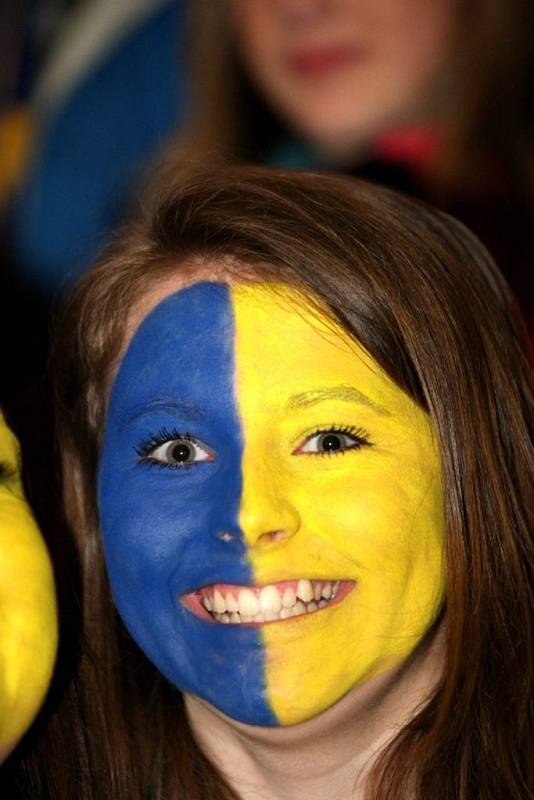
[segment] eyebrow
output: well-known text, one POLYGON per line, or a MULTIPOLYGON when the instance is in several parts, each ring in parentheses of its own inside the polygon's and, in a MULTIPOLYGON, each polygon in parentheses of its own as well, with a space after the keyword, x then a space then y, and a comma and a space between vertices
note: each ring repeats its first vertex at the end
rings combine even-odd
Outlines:
POLYGON ((339 400, 360 405, 365 405, 380 414, 390 416, 391 414, 385 407, 372 401, 369 397, 359 390, 354 387, 347 385, 340 385, 332 387, 327 387, 296 394, 291 397, 286 404, 286 411, 309 407, 328 400, 339 400))
POLYGON ((163 411, 171 414, 182 420, 194 420, 204 417, 203 412, 193 404, 184 401, 165 399, 157 399, 152 401, 129 408, 125 413, 121 427, 126 427, 136 420, 148 414, 159 411, 163 411))

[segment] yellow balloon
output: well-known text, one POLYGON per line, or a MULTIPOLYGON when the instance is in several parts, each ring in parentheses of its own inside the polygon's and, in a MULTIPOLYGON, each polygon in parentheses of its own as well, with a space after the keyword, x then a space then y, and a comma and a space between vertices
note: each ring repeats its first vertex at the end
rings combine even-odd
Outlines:
POLYGON ((53 575, 48 553, 34 518, 24 496, 20 476, 18 442, 0 415, 0 760, 6 757, 29 726, 42 702, 51 678, 57 646, 57 617, 53 575))

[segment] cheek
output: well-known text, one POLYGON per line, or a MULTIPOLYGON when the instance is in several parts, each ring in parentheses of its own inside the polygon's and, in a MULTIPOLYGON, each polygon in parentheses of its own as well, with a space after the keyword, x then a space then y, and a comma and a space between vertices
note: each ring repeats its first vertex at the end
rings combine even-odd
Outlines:
POLYGON ((444 524, 441 485, 436 464, 429 461, 426 470, 408 456, 403 460, 362 452, 339 457, 345 460, 341 468, 327 466, 322 470, 311 470, 307 480, 303 476, 295 482, 294 497, 301 517, 303 533, 316 543, 314 548, 319 558, 328 563, 344 565, 359 582, 361 596, 369 608, 379 608, 388 614, 388 606, 401 605, 412 606, 419 586, 421 597, 426 594, 431 604, 442 590, 444 524))
POLYGON ((419 471, 412 471, 404 465, 400 465, 397 460, 361 452, 330 457, 320 457, 323 463, 307 463, 293 478, 291 488, 305 528, 325 536, 334 545, 347 555, 357 556, 357 546, 373 549, 377 555, 386 548, 407 546, 407 531, 426 510, 425 497, 428 493, 429 483, 419 471))
POLYGON ((447 55, 451 49, 455 19, 454 9, 456 2, 446 0, 430 3, 419 0, 409 2, 397 3, 388 15, 384 12, 383 18, 377 21, 377 53, 381 53, 381 59, 384 69, 390 71, 392 86, 413 82, 414 88, 428 84, 450 60, 447 55))
POLYGON ((277 14, 270 8, 271 3, 260 0, 225 0, 229 11, 230 26, 235 38, 240 46, 254 53, 254 46, 262 53, 262 44, 271 40, 275 35, 278 26, 276 22, 277 14))
MULTIPOLYGON (((301 529, 294 539, 294 563, 306 564, 311 572, 355 579, 356 586, 343 602, 314 617, 302 618, 298 627, 270 626, 263 631, 267 656, 267 688, 270 701, 279 719, 285 724, 291 724, 321 712, 358 684, 399 664, 417 645, 434 620, 441 606, 443 577, 442 548, 443 526, 439 480, 424 478, 421 470, 387 460, 378 467, 363 452, 344 456, 343 469, 324 459, 322 469, 315 469, 312 462, 303 465, 300 475, 288 484, 301 518, 301 529)), ((289 549, 284 555, 286 563, 291 557, 289 549)))
POLYGON ((181 476, 171 472, 164 474, 157 468, 151 471, 139 467, 139 474, 120 480, 115 470, 104 462, 100 478, 100 515, 108 569, 115 592, 123 605, 126 593, 130 601, 137 605, 145 603, 148 590, 152 600, 167 601, 170 593, 169 582, 177 566, 180 565, 183 583, 187 583, 191 570, 203 549, 206 536, 221 520, 222 514, 210 496, 206 485, 185 486, 181 476))
POLYGON ((265 8, 266 3, 255 0, 248 2, 241 0, 230 0, 231 24, 233 38, 238 50, 241 54, 247 68, 252 74, 259 73, 268 81, 272 71, 278 68, 280 39, 272 12, 265 8))

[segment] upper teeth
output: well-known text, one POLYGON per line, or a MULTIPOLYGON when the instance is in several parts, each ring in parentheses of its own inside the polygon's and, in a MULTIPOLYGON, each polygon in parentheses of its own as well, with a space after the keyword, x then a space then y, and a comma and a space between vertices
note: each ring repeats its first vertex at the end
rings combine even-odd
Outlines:
POLYGON ((225 623, 259 622, 272 621, 315 611, 326 606, 337 594, 341 582, 301 579, 297 581, 287 581, 281 584, 271 584, 259 588, 232 586, 212 586, 204 588, 201 592, 203 606, 217 621, 225 623))

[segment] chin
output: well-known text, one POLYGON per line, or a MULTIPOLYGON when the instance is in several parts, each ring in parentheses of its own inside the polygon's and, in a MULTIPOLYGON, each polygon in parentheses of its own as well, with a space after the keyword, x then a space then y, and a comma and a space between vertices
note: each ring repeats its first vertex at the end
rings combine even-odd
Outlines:
POLYGON ((348 116, 345 102, 335 103, 331 101, 318 105, 315 114, 313 107, 308 107, 304 113, 294 117, 294 126, 298 132, 310 145, 327 159, 340 160, 349 160, 355 158, 373 142, 374 138, 396 126, 406 124, 408 118, 404 110, 406 106, 392 99, 390 103, 384 103, 383 111, 379 113, 375 102, 366 114, 365 104, 359 105, 357 118, 353 112, 348 116))

